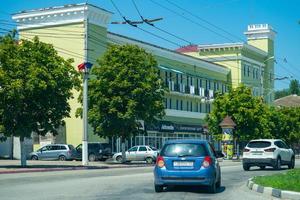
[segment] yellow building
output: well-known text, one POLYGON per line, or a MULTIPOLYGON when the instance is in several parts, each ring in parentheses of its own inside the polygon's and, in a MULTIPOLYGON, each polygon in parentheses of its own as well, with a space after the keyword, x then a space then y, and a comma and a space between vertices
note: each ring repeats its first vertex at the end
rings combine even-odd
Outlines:
MULTIPOLYGON (((272 58, 274 54, 273 42, 274 32, 269 25, 250 25, 246 34, 248 38, 248 44, 237 43, 229 44, 202 45, 185 47, 174 51, 132 38, 109 32, 107 29, 112 13, 101 8, 88 4, 74 4, 64 6, 25 11, 13 15, 13 19, 18 23, 17 28, 20 34, 20 38, 31 39, 35 36, 39 37, 41 41, 52 44, 61 56, 74 59, 74 67, 85 60, 95 64, 98 57, 102 55, 109 43, 126 44, 136 44, 154 55, 158 62, 161 77, 170 90, 165 99, 165 107, 166 115, 160 123, 155 125, 145 125, 148 134, 134 138, 127 142, 129 147, 135 144, 147 144, 160 147, 165 140, 172 138, 199 138, 206 139, 203 126, 206 115, 210 112, 215 91, 223 93, 227 91, 229 86, 235 87, 241 82, 253 88, 254 95, 263 94, 269 103, 273 100, 273 89, 274 85, 273 76, 274 67, 272 58)), ((76 146, 82 142, 83 123, 81 118, 75 118, 75 110, 81 106, 77 100, 79 93, 74 91, 74 99, 70 100, 71 111, 70 118, 65 118, 66 126, 61 128, 59 136, 39 138, 35 141, 36 147, 48 143, 67 143, 76 146)), ((115 143, 116 139, 104 140, 94 135, 91 126, 89 132, 89 141, 98 141, 115 143)), ((115 151, 119 150, 117 144, 115 151)))

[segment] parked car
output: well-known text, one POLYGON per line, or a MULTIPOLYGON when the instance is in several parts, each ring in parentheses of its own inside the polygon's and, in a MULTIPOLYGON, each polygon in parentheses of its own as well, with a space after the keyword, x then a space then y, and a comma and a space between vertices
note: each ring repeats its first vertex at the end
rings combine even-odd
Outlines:
POLYGON ((270 166, 276 169, 281 169, 281 165, 287 165, 290 169, 294 168, 295 164, 295 155, 292 149, 281 140, 277 139, 261 139, 257 140, 251 140, 246 146, 243 151, 243 170, 247 171, 253 166, 257 166, 261 168, 261 169, 265 169, 266 166, 270 166))
MULTIPOLYGON (((88 143, 88 157, 89 161, 104 160, 108 159, 108 158, 112 157, 111 145, 104 143, 95 142, 93 143, 88 143)), ((82 158, 82 144, 80 144, 76 147, 76 151, 77 153, 76 158, 77 160, 81 160, 82 158)))
POLYGON ((154 169, 154 187, 156 192, 162 192, 164 187, 171 185, 201 185, 208 186, 211 193, 215 193, 217 189, 221 186, 221 172, 218 159, 217 158, 223 156, 216 153, 212 145, 206 141, 202 140, 170 140, 165 143, 158 157, 157 158, 156 165, 154 169))
POLYGON ((71 160, 75 159, 76 155, 76 151, 73 145, 61 144, 50 144, 45 146, 44 146, 36 151, 31 153, 30 154, 30 158, 33 160, 58 160, 56 159, 63 161, 67 160, 71 160))
MULTIPOLYGON (((154 147, 142 145, 138 146, 135 146, 131 148, 127 151, 125 152, 126 154, 126 161, 146 161, 147 163, 151 163, 155 162, 158 152, 158 150, 154 147)), ((113 159, 119 162, 123 161, 122 160, 122 152, 120 152, 115 154, 114 153, 113 159)))

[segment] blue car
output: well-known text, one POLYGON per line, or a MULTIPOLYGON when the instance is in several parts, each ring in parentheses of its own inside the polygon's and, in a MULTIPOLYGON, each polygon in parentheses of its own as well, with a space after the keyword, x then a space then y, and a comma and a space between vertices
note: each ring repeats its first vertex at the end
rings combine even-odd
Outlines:
POLYGON ((216 193, 217 189, 221 186, 221 173, 219 164, 217 158, 222 157, 221 153, 216 153, 213 147, 207 141, 199 140, 170 140, 165 143, 158 157, 157 158, 156 165, 154 169, 154 182, 155 192, 162 192, 164 187, 171 185, 201 185, 208 186, 211 193, 216 193))

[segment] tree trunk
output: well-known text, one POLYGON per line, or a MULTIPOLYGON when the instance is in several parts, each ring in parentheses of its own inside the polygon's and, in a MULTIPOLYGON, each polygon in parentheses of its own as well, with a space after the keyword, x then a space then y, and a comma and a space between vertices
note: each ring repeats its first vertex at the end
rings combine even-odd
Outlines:
POLYGON ((125 163, 126 161, 125 145, 125 138, 123 137, 121 137, 121 143, 122 157, 122 163, 125 163))
POLYGON ((21 157, 20 155, 21 159, 21 167, 26 167, 27 163, 26 165, 26 154, 25 149, 24 138, 22 137, 20 137, 20 151, 21 157))

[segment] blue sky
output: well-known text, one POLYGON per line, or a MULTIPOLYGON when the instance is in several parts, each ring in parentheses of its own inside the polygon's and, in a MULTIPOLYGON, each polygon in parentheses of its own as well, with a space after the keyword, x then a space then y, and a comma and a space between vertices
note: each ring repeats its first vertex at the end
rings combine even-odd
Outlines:
MULTIPOLYGON (((297 23, 300 19, 300 0, 226 0, 170 0, 208 22, 229 32, 236 37, 233 37, 211 26, 181 10, 180 10, 164 0, 152 0, 196 22, 198 25, 188 21, 178 15, 155 4, 150 0, 135 0, 136 3, 142 15, 146 18, 152 18, 163 17, 162 21, 156 23, 156 26, 171 33, 195 44, 207 44, 245 41, 245 37, 243 33, 247 28, 247 24, 263 23, 267 23, 271 25, 277 33, 275 41, 275 56, 278 64, 275 67, 275 77, 292 76, 300 81, 300 24, 297 23)), ((11 20, 10 14, 24 10, 41 8, 83 2, 79 0, 15 0, 2 0, 0 6, 0 20, 11 20)), ((159 39, 128 25, 109 25, 110 31, 122 34, 172 49, 178 48, 175 45, 163 40, 159 39)), ((131 0, 114 0, 121 13, 131 20, 139 20, 138 14, 131 0)), ((89 0, 88 2, 113 12, 112 21, 121 21, 120 16, 113 6, 110 0, 89 0)), ((146 25, 141 25, 142 28, 181 45, 186 45, 186 43, 171 36, 146 25)), ((289 84, 289 80, 275 81, 275 89, 287 88, 289 84)), ((3 24, 0 24, 0 27, 5 28, 3 24)))

